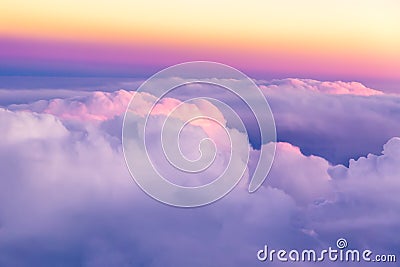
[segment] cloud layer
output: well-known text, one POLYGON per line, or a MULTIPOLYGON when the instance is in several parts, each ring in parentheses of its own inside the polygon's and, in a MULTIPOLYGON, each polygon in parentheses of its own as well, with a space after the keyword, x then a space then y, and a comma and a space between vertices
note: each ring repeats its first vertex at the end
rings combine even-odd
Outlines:
MULTIPOLYGON (((2 135, 0 146, 0 266, 252 266, 264 266, 256 259, 256 252, 266 244, 272 247, 288 249, 326 248, 333 245, 338 237, 346 237, 352 247, 373 249, 378 252, 395 253, 400 244, 400 240, 396 234, 400 229, 399 203, 400 181, 398 176, 400 163, 400 137, 396 139, 399 97, 389 95, 361 95, 349 89, 345 95, 332 94, 332 90, 297 89, 292 86, 279 88, 274 85, 265 85, 264 92, 272 105, 279 132, 287 141, 277 143, 276 157, 269 176, 261 189, 252 195, 247 192, 248 178, 253 169, 258 150, 252 150, 248 170, 238 186, 222 200, 206 207, 194 209, 177 209, 156 202, 140 190, 130 177, 123 158, 120 136, 120 131, 124 109, 133 93, 121 90, 112 93, 96 92, 77 98, 45 100, 26 105, 13 105, 0 110, 0 128, 2 135), (333 159, 321 155, 331 155, 334 147, 338 154, 350 159, 355 151, 361 151, 367 156, 350 160, 349 166, 333 164, 333 159), (340 147, 337 142, 348 142, 349 146, 340 147)), ((213 136, 212 126, 206 124, 190 125, 188 137, 182 140, 188 147, 187 153, 196 152, 197 146, 188 146, 196 137, 213 136)), ((190 104, 186 108, 192 112, 220 114, 211 103, 199 102, 190 104)), ((166 115, 181 100, 170 98, 158 105, 154 118, 166 115)), ((138 123, 144 118, 137 107, 138 123)), ((217 164, 213 171, 219 172, 224 166, 217 164)), ((144 104, 150 95, 142 95, 144 104)), ((221 160, 229 151, 222 150, 221 160)), ((280 266, 278 262, 269 266, 280 266)))
MULTIPOLYGON (((326 94, 307 87, 287 86, 279 87, 272 85, 263 88, 273 110, 276 122, 279 140, 299 146, 306 155, 310 154, 322 156, 334 164, 348 164, 349 159, 355 159, 361 156, 365 156, 369 153, 380 153, 382 147, 391 137, 400 136, 400 104, 400 97, 396 95, 373 94, 369 96, 353 94, 326 94)), ((359 89, 358 83, 354 91, 359 89)))
POLYGON ((380 95, 384 93, 381 91, 369 88, 358 82, 350 82, 336 81, 334 82, 320 81, 309 79, 299 79, 287 78, 289 79, 266 81, 259 81, 261 88, 278 89, 278 90, 285 89, 291 89, 303 91, 310 91, 323 93, 327 94, 338 95, 356 95, 365 96, 380 95))

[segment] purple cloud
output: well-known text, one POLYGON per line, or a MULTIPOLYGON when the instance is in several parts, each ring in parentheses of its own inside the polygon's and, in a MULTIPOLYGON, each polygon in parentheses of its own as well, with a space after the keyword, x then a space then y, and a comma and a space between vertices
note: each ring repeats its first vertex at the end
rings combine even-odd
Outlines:
MULTIPOLYGON (((324 248, 334 245, 337 238, 345 236, 353 247, 373 249, 377 251, 396 253, 400 240, 395 233, 399 230, 400 218, 396 212, 400 207, 397 196, 400 191, 399 172, 399 138, 392 138, 397 132, 399 97, 394 95, 361 96, 351 95, 335 95, 308 89, 268 87, 264 89, 274 111, 279 131, 288 141, 277 143, 277 153, 270 175, 260 190, 253 194, 247 192, 248 175, 254 167, 250 161, 247 172, 239 185, 223 199, 209 206, 193 209, 180 209, 167 206, 152 200, 134 184, 125 165, 120 142, 121 112, 132 94, 125 91, 110 93, 92 93, 82 97, 41 101, 26 105, 13 105, 0 110, 0 128, 2 135, 0 148, 0 266, 266 266, 257 260, 256 254, 265 244, 277 248, 291 249, 324 248), (375 152, 381 142, 386 143, 382 153, 350 161, 349 166, 337 165, 328 157, 334 147, 346 159, 358 151, 375 152), (314 141, 309 143, 300 141, 313 137, 314 141), (355 145, 350 145, 355 140, 361 140, 355 145), (307 148, 314 153, 305 153, 307 148)), ((190 136, 211 134, 205 125, 192 125, 190 136)), ((211 103, 189 107, 200 112, 217 112, 211 103)), ((163 117, 176 100, 170 99, 161 105, 158 115, 163 117)), ((142 120, 138 106, 138 124, 142 120)), ((251 150, 252 159, 259 151, 251 150)), ((149 96, 143 96, 143 106, 149 96)), ((193 140, 188 138, 184 142, 188 144, 193 140)), ((281 266, 278 262, 268 266, 281 266)))

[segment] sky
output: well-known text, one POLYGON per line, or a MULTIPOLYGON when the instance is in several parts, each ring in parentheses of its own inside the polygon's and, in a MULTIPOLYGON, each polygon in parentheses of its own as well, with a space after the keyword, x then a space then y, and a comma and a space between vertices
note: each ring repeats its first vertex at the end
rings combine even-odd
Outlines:
POLYGON ((41 1, 31 3, 5 0, 2 4, 2 14, 0 18, 0 76, 95 76, 146 77, 170 65, 195 60, 205 60, 221 62, 239 68, 254 78, 310 78, 320 80, 360 81, 371 87, 394 92, 400 77, 400 22, 398 18, 399 2, 394 0, 376 1, 347 1, 323 2, 315 0, 295 1, 217 1, 145 1, 41 1))
MULTIPOLYGON (((144 267, 189 266, 198 267, 287 266, 291 263, 260 262, 256 253, 267 246, 271 249, 300 250, 337 248, 337 239, 346 238, 348 249, 371 250, 374 255, 395 255, 400 261, 400 200, 400 36, 399 1, 329 1, 208 1, 136 1, 20 1, 2 0, 0 13, 0 267, 23 267, 27 266, 144 267), (155 171, 166 180, 179 185, 191 187, 210 183, 227 171, 240 181, 226 196, 211 204, 193 208, 179 208, 157 201, 142 190, 132 174, 140 175, 143 180, 153 181, 155 171), (166 67, 191 60, 209 60, 229 65, 248 75, 250 83, 243 87, 243 78, 221 76, 211 68, 199 73, 214 84, 184 84, 187 72, 157 77, 146 90, 137 89, 151 76, 166 67), (206 169, 189 174, 176 167, 175 157, 168 157, 163 149, 168 146, 179 147, 180 158, 190 163, 212 158, 206 169), (274 119, 277 140, 263 138, 254 116, 265 110, 267 102, 274 119), (275 151, 269 174, 256 192, 250 194, 248 189, 257 166, 270 166, 260 155, 269 155, 275 151), (216 83, 223 83, 233 88, 241 88, 239 95, 230 93, 216 83), (159 93, 169 85, 177 83, 181 85, 161 97, 159 93), (146 163, 148 157, 154 170, 132 169, 146 163), (254 106, 246 106, 242 99, 250 99, 254 106), (123 131, 128 132, 129 142, 124 142, 123 131), (147 139, 146 146, 140 146, 144 135, 147 139), (233 150, 241 155, 232 160, 233 150), (212 146, 201 146, 206 139, 212 146), (131 149, 127 160, 127 143, 131 149)), ((361 263, 326 262, 300 262, 293 266, 365 266, 361 263)), ((380 263, 373 266, 394 266, 398 263, 380 263)))

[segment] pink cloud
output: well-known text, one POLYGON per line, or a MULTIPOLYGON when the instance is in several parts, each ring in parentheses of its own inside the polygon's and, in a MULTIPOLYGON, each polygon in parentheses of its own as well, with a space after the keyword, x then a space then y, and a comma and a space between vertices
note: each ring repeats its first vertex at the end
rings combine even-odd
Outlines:
POLYGON ((50 100, 43 111, 45 113, 54 115, 62 119, 73 120, 83 120, 104 121, 112 118, 115 116, 123 114, 133 94, 124 90, 120 90, 112 93, 102 92, 94 92, 88 97, 81 99, 60 99, 50 100))
POLYGON ((380 95, 384 93, 374 89, 369 88, 358 82, 349 82, 337 81, 333 82, 312 80, 313 79, 297 79, 289 78, 287 79, 279 80, 275 80, 268 82, 262 83, 261 88, 268 89, 286 89, 307 90, 326 94, 339 95, 354 95, 365 96, 380 95))
MULTIPOLYGON (((150 199, 133 183, 125 166, 120 142, 111 136, 110 129, 121 128, 120 121, 114 119, 121 117, 132 93, 121 91, 113 93, 95 93, 85 98, 38 102, 31 105, 20 106, 27 112, 0 109, 0 125, 3 134, 0 146, 0 266, 53 266, 66 259, 73 265, 91 266, 104 264, 108 266, 139 265, 144 263, 150 266, 205 266, 214 265, 244 266, 256 261, 255 252, 265 244, 279 248, 291 248, 296 245, 302 248, 318 248, 327 245, 334 246, 332 241, 343 235, 356 247, 374 246, 381 250, 397 248, 400 240, 396 234, 400 220, 397 212, 399 208, 399 138, 392 139, 385 145, 382 155, 373 155, 351 162, 348 168, 340 165, 332 166, 322 157, 304 155, 298 147, 288 143, 278 142, 276 158, 270 175, 261 189, 253 194, 247 194, 247 176, 228 196, 210 206, 188 210, 171 208, 150 199), (83 127, 67 127, 71 121, 83 127), (103 126, 110 122, 117 123, 109 128, 103 126), (35 239, 35 246, 30 245, 35 239)), ((323 103, 318 107, 329 114, 332 95, 318 94, 318 98, 308 98, 310 91, 299 91, 299 95, 281 93, 281 107, 291 108, 285 112, 295 115, 300 124, 312 116, 300 116, 295 103, 306 102, 301 110, 318 100, 323 103)), ((176 119, 186 118, 185 112, 195 112, 218 115, 207 102, 188 104, 176 119)), ((159 104, 156 117, 161 119, 181 102, 171 99, 159 104)), ((188 146, 197 135, 202 138, 205 133, 199 126, 193 125, 183 141, 188 146)), ((388 105, 382 98, 372 98, 365 106, 388 105)), ((348 96, 344 107, 355 105, 354 98, 348 96)), ((337 111, 338 124, 349 114, 337 111)), ((144 106, 149 95, 141 95, 144 106)), ((137 106, 138 121, 143 119, 137 106)), ((310 111, 314 116, 325 113, 310 111)), ((321 129, 328 127, 329 123, 320 125, 321 129)), ((221 151, 226 159, 228 151, 221 151)))

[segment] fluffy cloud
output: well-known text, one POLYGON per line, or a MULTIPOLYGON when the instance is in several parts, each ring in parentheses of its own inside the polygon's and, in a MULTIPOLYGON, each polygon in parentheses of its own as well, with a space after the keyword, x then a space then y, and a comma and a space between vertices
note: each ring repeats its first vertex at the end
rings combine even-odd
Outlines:
MULTIPOLYGON (((262 266, 266 264, 257 262, 256 253, 265 244, 275 248, 323 248, 333 246, 338 237, 347 237, 352 247, 373 249, 395 253, 400 241, 394 233, 399 231, 400 219, 397 213, 400 203, 396 197, 400 191, 398 175, 400 163, 400 138, 395 138, 387 142, 382 153, 351 161, 348 167, 333 164, 325 158, 304 154, 298 146, 283 142, 277 144, 276 158, 270 174, 263 187, 254 194, 247 193, 248 173, 234 190, 223 199, 209 206, 193 209, 177 209, 158 203, 143 193, 132 181, 123 159, 120 136, 123 108, 128 102, 132 93, 121 91, 112 93, 99 92, 78 98, 41 101, 28 105, 9 106, 10 110, 0 109, 0 124, 2 135, 0 146, 0 265, 9 266, 197 266, 262 266)), ((320 135, 334 137, 341 132, 347 139, 349 134, 358 133, 356 128, 369 129, 365 123, 368 119, 389 132, 385 133, 388 141, 397 131, 389 131, 397 118, 398 98, 394 96, 373 96, 331 95, 311 90, 282 89, 279 93, 273 88, 263 88, 274 110, 280 134, 291 132, 290 141, 296 142, 296 131, 303 139, 308 135, 317 136, 313 144, 314 151, 325 145, 320 135), (346 131, 331 122, 348 127, 352 125, 346 116, 357 113, 356 125, 346 131)), ((186 138, 181 141, 187 144, 210 134, 212 125, 190 125, 186 138)), ((221 116, 212 104, 204 102, 184 104, 190 112, 221 116)), ((157 107, 154 117, 162 118, 182 101, 168 98, 157 107)), ((368 151, 368 138, 374 141, 374 133, 383 139, 383 130, 356 136, 363 139, 359 146, 368 151)), ((147 104, 148 95, 142 95, 143 105, 147 104)), ((144 118, 137 107, 138 122, 144 118)), ((186 119, 183 111, 176 119, 186 119)), ((258 155, 255 149, 251 154, 252 160, 258 155)), ((249 173, 255 164, 249 161, 249 173)), ((222 163, 213 171, 221 171, 222 163)), ((337 146, 334 141, 326 145, 337 146)))
POLYGON ((50 266, 69 266, 73 265, 94 266, 126 266, 137 265, 156 266, 187 265, 198 266, 226 264, 232 266, 245 264, 249 262, 258 263, 253 253, 267 239, 277 245, 284 245, 284 240, 303 239, 310 240, 303 233, 290 228, 290 215, 297 208, 291 197, 278 189, 262 188, 260 194, 248 195, 246 177, 233 193, 216 204, 202 208, 187 210, 174 208, 158 203, 141 192, 131 179, 125 166, 120 145, 115 145, 112 136, 101 130, 97 124, 91 125, 72 130, 65 126, 61 120, 53 115, 1 110, 1 124, 10 130, 4 134, 5 140, 9 140, 23 129, 29 129, 23 138, 15 139, 13 143, 3 142, 0 146, 1 167, 0 212, 0 264, 7 266, 27 266, 31 265, 50 266), (49 139, 49 133, 55 134, 49 139))
MULTIPOLYGON (((299 148, 287 143, 278 143, 274 162, 266 183, 265 184, 271 187, 281 190, 293 198, 294 201, 299 205, 308 205, 312 204, 316 201, 330 199, 333 191, 331 178, 327 171, 330 166, 328 162, 322 158, 314 156, 304 156, 301 152, 299 148)), ((262 149, 264 149, 269 145, 264 145, 262 149)), ((257 151, 252 152, 257 154, 257 151)))
POLYGON ((400 138, 393 138, 385 144, 381 156, 370 154, 357 160, 351 160, 348 169, 340 165, 332 167, 329 171, 333 179, 334 185, 337 192, 335 202, 328 202, 312 211, 312 216, 315 220, 311 224, 313 228, 317 230, 323 238, 331 237, 340 232, 351 239, 356 246, 368 246, 388 252, 392 249, 400 246, 400 240, 397 236, 392 234, 400 231, 400 218, 397 211, 400 210, 400 202, 398 197, 400 189, 400 138))
POLYGON ((320 81, 309 79, 299 79, 287 78, 289 79, 266 81, 259 81, 261 88, 276 89, 280 90, 283 89, 292 89, 297 90, 318 92, 327 94, 338 95, 354 95, 365 96, 380 95, 384 93, 381 91, 369 88, 358 82, 350 82, 336 81, 334 82, 320 81))
POLYGON ((107 92, 94 92, 86 96, 61 99, 62 98, 47 100, 42 100, 28 104, 10 105, 8 109, 15 110, 27 110, 42 113, 52 114, 61 119, 72 120, 80 120, 103 121, 111 119, 116 116, 123 114, 133 94, 124 90, 120 90, 118 91, 109 93, 107 92))
MULTIPOLYGON (((365 156, 370 152, 378 154, 385 142, 392 137, 400 135, 400 96, 393 94, 385 94, 377 90, 369 88, 357 82, 325 82, 307 79, 285 79, 281 80, 265 81, 259 80, 254 82, 259 84, 271 107, 275 118, 278 140, 282 142, 287 142, 299 147, 304 154, 321 156, 333 164, 343 164, 348 165, 349 160, 365 156)), ((249 132, 250 142, 254 147, 259 148, 262 143, 258 136, 258 127, 251 111, 239 98, 223 89, 216 86, 194 84, 173 92, 168 96, 182 100, 198 96, 212 96, 228 104, 236 110, 244 121, 249 132)), ((235 80, 227 81, 233 84, 235 80)), ((211 79, 210 82, 219 82, 211 79)))
POLYGON ((325 158, 333 164, 343 163, 347 165, 349 160, 372 153, 378 154, 386 141, 395 136, 400 136, 400 95, 379 95, 363 96, 350 94, 340 95, 325 94, 315 90, 303 89, 299 90, 296 86, 277 87, 273 85, 262 88, 269 102, 275 117, 279 141, 292 143, 301 148, 302 152, 308 155, 317 155, 325 158))
POLYGON ((49 115, 45 115, 28 112, 24 112, 16 113, 0 108, 0 130, 2 133, 2 141, 3 145, 11 145, 22 142, 26 143, 32 140, 43 138, 53 139, 67 135, 67 131, 60 121, 54 117, 49 115))

